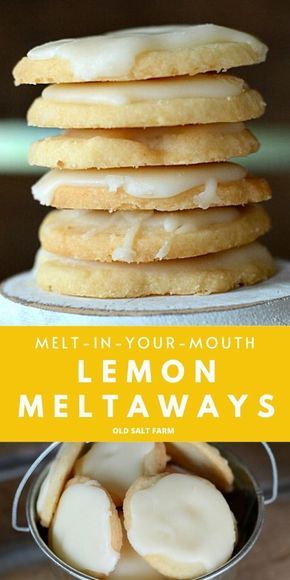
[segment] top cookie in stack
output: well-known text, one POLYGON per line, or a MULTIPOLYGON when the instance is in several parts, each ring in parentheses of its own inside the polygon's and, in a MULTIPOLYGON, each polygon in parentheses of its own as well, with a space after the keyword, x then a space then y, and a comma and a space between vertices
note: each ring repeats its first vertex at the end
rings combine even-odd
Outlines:
POLYGON ((197 25, 126 30, 100 36, 53 42, 33 49, 14 68, 15 83, 52 83, 32 105, 28 113, 29 125, 67 129, 63 134, 32 144, 29 162, 52 169, 33 188, 33 196, 43 204, 59 208, 46 217, 40 229, 41 250, 37 262, 37 280, 41 288, 61 293, 97 297, 133 297, 154 294, 187 294, 219 292, 265 279, 273 273, 274 267, 269 253, 255 240, 270 228, 269 216, 258 203, 270 197, 270 189, 265 179, 249 176, 243 167, 227 161, 233 157, 247 155, 257 150, 258 140, 244 127, 244 121, 261 116, 266 108, 261 95, 239 78, 221 72, 236 66, 255 64, 265 60, 267 49, 259 40, 247 34, 214 25, 197 25))

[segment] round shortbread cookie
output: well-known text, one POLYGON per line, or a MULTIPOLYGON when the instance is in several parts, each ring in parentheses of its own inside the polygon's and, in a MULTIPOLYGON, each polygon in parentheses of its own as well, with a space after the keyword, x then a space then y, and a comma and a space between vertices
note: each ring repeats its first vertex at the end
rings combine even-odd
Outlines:
POLYGON ((271 191, 266 179, 248 177, 245 169, 237 164, 229 163, 213 163, 181 167, 145 168, 131 169, 71 171, 67 170, 53 170, 45 174, 32 188, 33 197, 43 205, 48 205, 61 209, 81 209, 114 211, 119 210, 147 210, 172 211, 199 208, 206 209, 212 207, 242 205, 252 202, 261 202, 271 197, 271 191))
POLYGON ((138 129, 105 129, 69 130, 60 135, 54 136, 32 143, 29 153, 29 164, 52 168, 67 169, 75 169, 106 168, 172 165, 182 165, 223 161, 234 157, 245 156, 258 150, 259 144, 254 135, 241 123, 229 123, 221 124, 217 123, 206 125, 192 125, 180 127, 173 127, 138 129))
POLYGON ((167 442, 166 448, 174 463, 196 475, 204 478, 210 481, 219 489, 223 492, 229 492, 233 489, 234 476, 227 460, 222 456, 217 448, 205 442, 167 442))
POLYGON ((94 443, 87 453, 76 462, 74 470, 75 474, 85 476, 98 481, 110 494, 116 506, 122 505, 126 492, 135 480, 142 475, 153 475, 164 472, 166 467, 167 461, 166 449, 164 443, 140 442, 101 442, 94 443))
POLYGON ((222 494, 208 481, 196 476, 184 474, 167 474, 147 478, 139 478, 131 487, 127 493, 124 504, 125 525, 130 543, 137 553, 145 559, 153 567, 163 575, 177 579, 190 579, 200 577, 217 569, 230 559, 236 542, 236 529, 235 518, 222 494))
POLYGON ((66 295, 102 298, 130 298, 154 295, 182 295, 207 294, 225 292, 240 286, 252 285, 262 281, 273 275, 275 271, 275 265, 267 249, 258 243, 254 243, 243 247, 197 258, 142 264, 134 264, 86 262, 63 258, 40 250, 36 262, 36 277, 38 286, 44 290, 66 295))
POLYGON ((194 257, 224 250, 250 243, 266 232, 270 226, 270 219, 264 208, 259 205, 249 205, 244 207, 212 208, 205 211, 198 209, 179 212, 130 211, 109 213, 104 211, 68 210, 54 210, 48 214, 41 225, 39 236, 43 249, 61 256, 84 260, 106 262, 116 261, 121 262, 151 262, 158 260, 194 257))
POLYGON ((122 544, 122 528, 118 513, 108 493, 98 482, 82 477, 76 477, 69 481, 61 497, 49 531, 49 546, 56 555, 67 564, 80 571, 98 578, 109 575, 114 569, 120 557, 120 552, 122 544))
POLYGON ((36 509, 41 525, 45 527, 49 527, 63 489, 73 470, 74 465, 84 446, 84 443, 63 443, 60 448, 55 458, 51 463, 48 474, 44 480, 40 489, 39 495, 37 500, 36 509))
POLYGON ((62 40, 48 43, 30 50, 27 56, 19 61, 13 71, 15 84, 59 83, 103 80, 132 80, 200 73, 225 70, 232 67, 256 64, 264 61, 267 53, 267 47, 255 37, 239 31, 211 24, 193 26, 179 25, 128 29, 97 36, 62 40))
POLYGON ((261 95, 256 91, 249 88, 242 79, 228 75, 209 74, 195 76, 195 77, 114 83, 97 83, 52 85, 44 89, 42 96, 34 101, 28 112, 28 124, 43 127, 74 128, 110 128, 151 127, 214 123, 219 122, 240 122, 261 116, 265 109, 265 104, 261 95))

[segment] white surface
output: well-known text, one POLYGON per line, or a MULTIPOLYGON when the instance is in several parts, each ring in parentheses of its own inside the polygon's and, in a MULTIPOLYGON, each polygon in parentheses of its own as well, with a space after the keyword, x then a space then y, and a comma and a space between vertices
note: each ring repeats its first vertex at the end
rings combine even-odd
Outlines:
POLYGON ((31 272, 20 274, 4 282, 1 287, 0 306, 0 325, 79 325, 83 326, 128 325, 133 326, 164 325, 232 325, 237 324, 248 325, 285 325, 290 324, 290 262, 278 261, 278 273, 270 280, 252 287, 241 288, 228 293, 208 296, 179 296, 151 297, 139 299, 120 299, 116 300, 88 299, 62 296, 41 291, 35 285, 31 272))

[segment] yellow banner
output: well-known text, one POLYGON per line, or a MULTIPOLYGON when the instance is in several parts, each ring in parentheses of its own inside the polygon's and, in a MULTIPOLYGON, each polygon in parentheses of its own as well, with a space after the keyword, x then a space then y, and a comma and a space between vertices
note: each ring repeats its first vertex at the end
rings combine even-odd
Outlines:
POLYGON ((151 327, 147 328, 119 327, 84 328, 80 327, 16 327, 0 329, 2 364, 2 380, 0 414, 0 441, 69 441, 154 440, 257 441, 290 441, 290 408, 289 363, 290 327, 151 327))

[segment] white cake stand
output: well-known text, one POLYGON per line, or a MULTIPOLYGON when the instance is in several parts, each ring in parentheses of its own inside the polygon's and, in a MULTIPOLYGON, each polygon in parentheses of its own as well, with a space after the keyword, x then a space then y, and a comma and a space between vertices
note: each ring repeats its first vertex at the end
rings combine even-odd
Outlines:
POLYGON ((17 275, 3 282, 0 288, 0 325, 79 325, 86 326, 123 325, 134 326, 167 325, 290 325, 290 262, 277 260, 277 274, 269 280, 254 286, 242 288, 226 293, 207 296, 177 296, 151 297, 136 299, 93 299, 63 296, 42 291, 36 286, 34 276, 32 271, 17 275))

